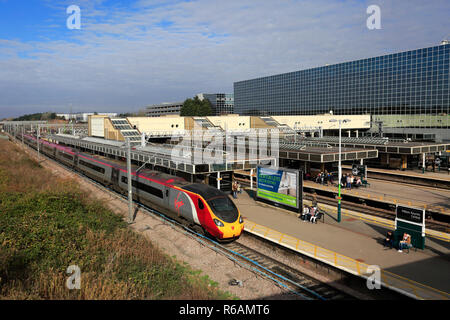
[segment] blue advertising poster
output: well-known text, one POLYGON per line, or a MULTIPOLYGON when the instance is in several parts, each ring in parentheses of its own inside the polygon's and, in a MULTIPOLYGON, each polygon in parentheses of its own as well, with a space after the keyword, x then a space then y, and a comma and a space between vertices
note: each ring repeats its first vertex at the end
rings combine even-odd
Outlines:
POLYGON ((299 204, 298 197, 298 172, 287 170, 282 168, 276 169, 261 167, 257 167, 257 197, 293 207, 298 208, 299 204))

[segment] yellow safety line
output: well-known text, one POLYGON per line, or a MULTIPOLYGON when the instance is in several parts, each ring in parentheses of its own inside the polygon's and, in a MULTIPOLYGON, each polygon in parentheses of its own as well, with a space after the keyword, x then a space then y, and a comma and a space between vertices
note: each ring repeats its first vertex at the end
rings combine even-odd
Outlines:
MULTIPOLYGON (((285 235, 289 238, 297 239, 296 250, 301 252, 298 248, 301 242, 302 243, 307 246, 314 248, 313 253, 316 258, 319 256, 328 263, 329 263, 332 255, 334 259, 334 265, 337 267, 343 267, 347 269, 354 270, 359 275, 361 275, 361 267, 365 267, 366 271, 369 265, 366 264, 331 250, 326 249, 288 235, 285 235), (339 266, 338 259, 340 258, 349 261, 351 265, 344 266, 342 262, 339 266), (355 265, 355 270, 350 266, 355 265), (331 252, 331 255, 326 254, 331 252), (326 259, 329 255, 329 259, 326 259)), ((440 297, 442 296, 446 299, 450 299, 450 294, 440 290, 404 277, 385 270, 381 270, 382 277, 386 279, 382 281, 386 284, 385 285, 394 287, 393 283, 389 285, 386 277, 389 276, 394 280, 400 281, 399 286, 406 286, 405 290, 412 289, 414 295, 419 299, 423 299, 423 296, 418 295, 418 290, 427 290, 431 291, 431 294, 436 294, 440 297)), ((261 228, 265 232, 263 237, 266 238, 266 234, 273 232, 281 235, 278 242, 280 243, 285 234, 267 227, 258 224, 248 220, 247 219, 246 223, 254 224, 252 231, 257 226, 261 228)), ((306 249, 302 251, 309 252, 306 249)))

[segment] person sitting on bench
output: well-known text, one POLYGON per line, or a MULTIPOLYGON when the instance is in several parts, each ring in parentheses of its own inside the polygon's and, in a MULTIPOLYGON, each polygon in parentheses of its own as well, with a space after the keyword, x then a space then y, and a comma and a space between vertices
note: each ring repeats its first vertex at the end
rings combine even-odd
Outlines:
POLYGON ((300 220, 301 218, 304 222, 306 220, 308 215, 309 215, 310 211, 309 207, 305 205, 303 208, 303 211, 300 217, 300 220))
POLYGON ((412 247, 411 240, 411 236, 409 234, 405 233, 404 232, 403 238, 399 243, 399 248, 398 252, 402 252, 402 249, 410 249, 412 247))
POLYGON ((390 230, 389 232, 388 230, 387 235, 384 241, 384 245, 385 247, 388 246, 391 248, 393 247, 394 241, 393 233, 390 230))
POLYGON ((305 216, 304 222, 309 221, 310 221, 311 217, 313 217, 314 216, 316 211, 316 207, 313 206, 309 208, 309 214, 308 212, 305 216))
POLYGON ((319 211, 317 207, 315 207, 315 214, 311 216, 310 221, 311 223, 315 223, 317 218, 321 216, 320 209, 319 211))

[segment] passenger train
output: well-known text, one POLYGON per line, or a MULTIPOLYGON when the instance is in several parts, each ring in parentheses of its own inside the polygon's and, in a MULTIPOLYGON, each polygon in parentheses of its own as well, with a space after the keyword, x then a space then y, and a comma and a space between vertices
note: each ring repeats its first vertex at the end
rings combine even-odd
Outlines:
MULTIPOLYGON (((231 199, 224 192, 205 184, 191 183, 181 178, 152 170, 144 169, 138 172, 132 171, 132 182, 133 198, 139 202, 164 213, 193 228, 201 231, 219 241, 233 241, 240 237, 244 228, 244 223, 239 211, 231 199)), ((80 152, 68 147, 52 143, 41 139, 40 148, 44 154, 76 170, 80 171, 87 176, 123 194, 127 194, 128 187, 127 172, 126 168, 117 161, 111 159, 107 160, 80 152)), ((24 134, 24 143, 36 149, 37 145, 36 137, 24 134)))

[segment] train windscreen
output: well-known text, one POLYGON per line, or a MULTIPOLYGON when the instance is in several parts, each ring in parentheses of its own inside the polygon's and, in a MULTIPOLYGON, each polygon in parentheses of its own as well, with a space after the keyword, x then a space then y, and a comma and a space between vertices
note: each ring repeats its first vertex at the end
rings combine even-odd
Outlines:
POLYGON ((229 223, 235 222, 238 218, 238 211, 234 203, 227 197, 220 196, 222 197, 215 197, 207 200, 208 204, 216 216, 226 222, 229 223))

